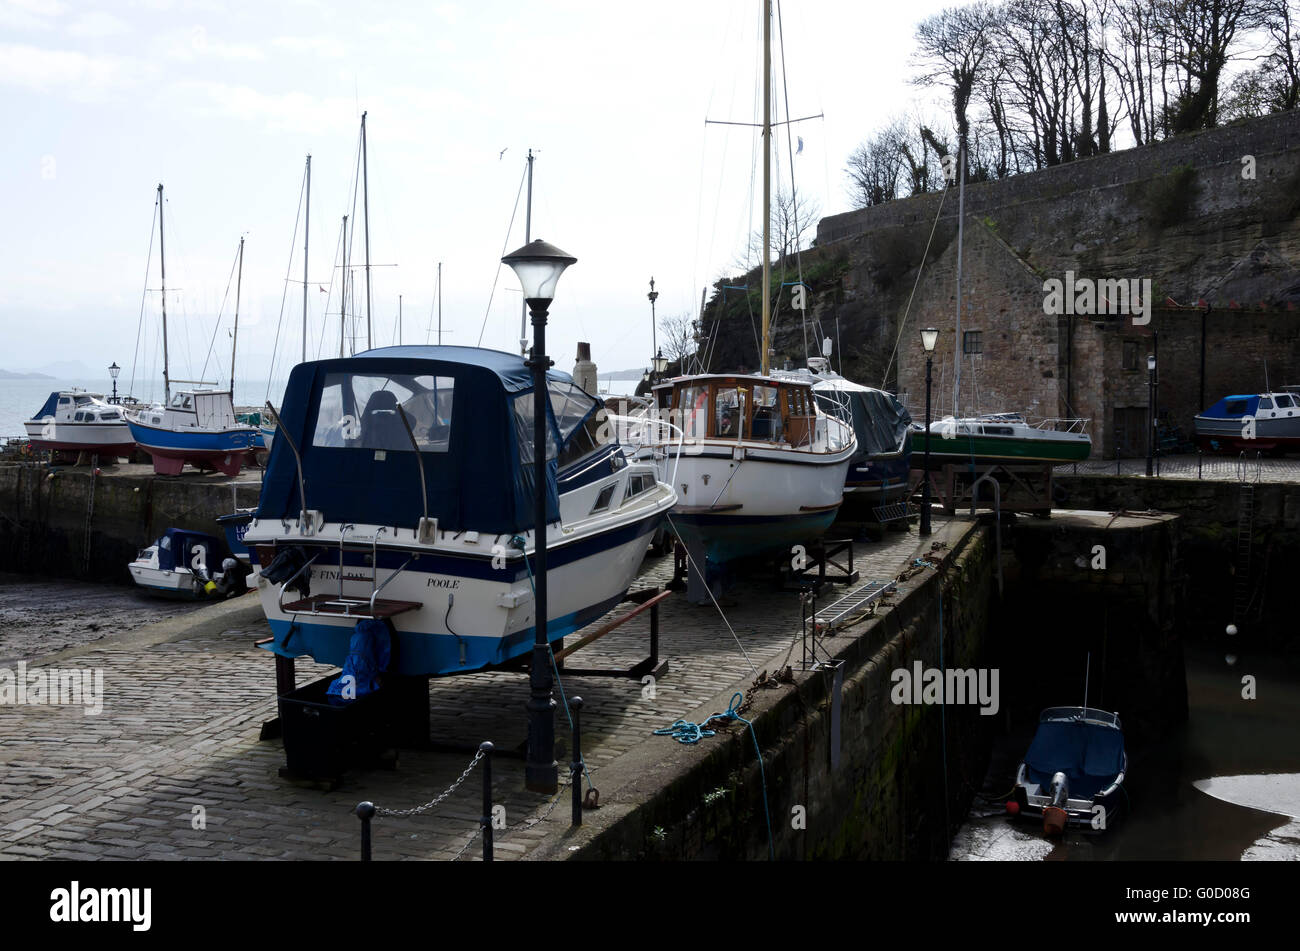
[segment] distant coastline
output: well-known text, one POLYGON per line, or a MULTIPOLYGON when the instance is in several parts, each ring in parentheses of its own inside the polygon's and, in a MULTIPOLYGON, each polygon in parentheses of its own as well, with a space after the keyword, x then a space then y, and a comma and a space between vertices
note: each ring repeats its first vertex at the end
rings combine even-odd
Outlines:
POLYGON ((0 369, 0 380, 52 380, 56 378, 47 374, 34 372, 16 372, 0 369))

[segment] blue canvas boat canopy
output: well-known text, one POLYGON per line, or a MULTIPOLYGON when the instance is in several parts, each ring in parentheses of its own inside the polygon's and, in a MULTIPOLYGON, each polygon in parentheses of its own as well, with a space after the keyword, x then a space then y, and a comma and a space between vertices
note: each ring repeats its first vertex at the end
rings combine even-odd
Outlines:
POLYGON ((214 560, 220 549, 219 539, 209 534, 186 529, 168 528, 157 540, 159 569, 171 571, 178 567, 193 568, 195 556, 201 554, 201 565, 210 572, 215 566, 214 560))
POLYGON ((1201 415, 1208 418, 1223 419, 1239 419, 1244 416, 1255 416, 1261 396, 1257 394, 1249 395, 1233 395, 1225 397, 1214 404, 1201 415))
MULTIPOLYGON (((424 513, 414 438, 424 470, 428 514, 445 530, 512 534, 533 528, 533 413, 532 372, 521 356, 486 349, 446 346, 400 346, 371 350, 352 357, 299 364, 290 375, 257 512, 258 518, 296 518, 302 508, 321 511, 326 521, 414 528, 424 513), (300 500, 295 454, 280 434, 285 433, 301 451, 306 501, 300 500)), ((568 374, 548 370, 547 519, 559 518, 555 468, 575 452, 589 451, 601 402, 576 386, 568 374)))
POLYGON ((1079 720, 1041 722, 1025 757, 1028 779, 1041 784, 1048 784, 1056 771, 1065 772, 1069 782, 1070 796, 1080 798, 1090 798, 1110 784, 1123 768, 1124 734, 1115 728, 1079 720))
POLYGON ((36 420, 44 420, 46 417, 55 417, 59 395, 57 391, 51 393, 47 400, 40 409, 31 419, 36 420))

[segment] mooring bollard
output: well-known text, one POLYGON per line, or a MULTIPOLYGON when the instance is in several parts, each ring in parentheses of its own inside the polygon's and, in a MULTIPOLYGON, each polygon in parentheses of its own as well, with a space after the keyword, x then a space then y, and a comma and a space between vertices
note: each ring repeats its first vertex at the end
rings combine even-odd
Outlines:
POLYGON ((483 861, 488 862, 493 861, 492 801, 491 789, 492 785, 491 769, 492 755, 495 746, 489 741, 481 743, 479 749, 483 756, 483 813, 481 821, 483 830, 483 861))
POLYGON ((582 825, 582 793, 581 789, 582 763, 580 715, 583 704, 582 698, 575 695, 569 703, 572 711, 573 733, 572 739, 573 751, 571 765, 572 811, 571 825, 576 826, 582 825))
POLYGON ((1202 450, 1199 446, 1197 450, 1198 470, 1198 480, 1202 479, 1202 450))
POLYGON ((371 801, 363 801, 356 806, 355 811, 361 822, 361 861, 371 861, 371 821, 376 812, 376 806, 371 801))

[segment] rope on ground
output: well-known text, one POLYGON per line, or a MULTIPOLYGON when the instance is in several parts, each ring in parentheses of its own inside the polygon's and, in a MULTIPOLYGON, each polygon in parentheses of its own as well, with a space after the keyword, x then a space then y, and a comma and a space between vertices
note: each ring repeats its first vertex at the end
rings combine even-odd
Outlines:
POLYGON ((712 715, 700 724, 684 720, 677 720, 668 728, 652 731, 656 735, 671 735, 680 742, 686 744, 696 744, 702 737, 716 735, 716 731, 706 729, 707 725, 715 720, 735 720, 743 723, 748 727, 754 746, 759 766, 769 847, 769 859, 774 859, 774 847, 767 793, 763 757, 752 722, 741 714, 741 710, 747 703, 745 696, 739 691, 732 696, 727 711, 712 715))

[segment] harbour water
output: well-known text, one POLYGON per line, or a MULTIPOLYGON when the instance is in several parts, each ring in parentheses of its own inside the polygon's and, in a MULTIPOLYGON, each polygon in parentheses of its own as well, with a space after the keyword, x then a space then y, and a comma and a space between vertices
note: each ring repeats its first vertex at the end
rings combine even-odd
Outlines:
MULTIPOLYGON (((1185 651, 1189 710, 1188 722, 1158 745, 1129 750, 1128 791, 1132 810, 1105 834, 1068 833, 1055 843, 1045 838, 1035 820, 1009 820, 1000 800, 978 800, 953 842, 950 857, 955 860, 1070 861, 1300 859, 1300 811, 1294 791, 1300 783, 1300 744, 1295 743, 1295 724, 1300 716, 1300 670, 1294 657, 1256 656, 1239 658, 1233 666, 1206 647, 1188 646, 1185 651), (1241 677, 1253 673, 1257 678, 1256 699, 1243 699, 1241 677)), ((985 788, 1008 789, 1030 737, 1007 737, 996 746, 985 788)))

